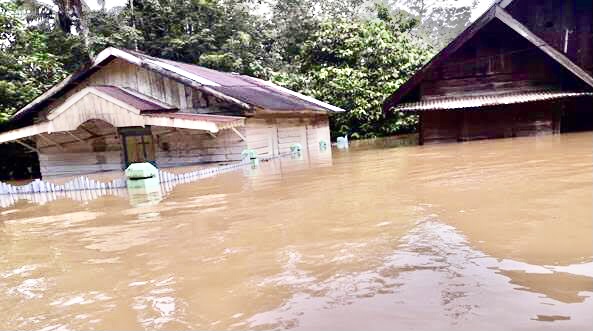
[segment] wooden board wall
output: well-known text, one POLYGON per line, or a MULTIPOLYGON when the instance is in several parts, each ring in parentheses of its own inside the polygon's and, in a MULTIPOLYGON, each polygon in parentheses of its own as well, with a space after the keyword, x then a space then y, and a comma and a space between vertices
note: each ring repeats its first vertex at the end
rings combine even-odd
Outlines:
POLYGON ((569 88, 580 84, 575 78, 551 58, 501 22, 493 21, 451 56, 443 63, 429 71, 427 78, 420 84, 420 99, 427 100, 432 98, 453 97, 520 92, 532 90, 555 89, 569 88))
MULTIPOLYGON (((241 140, 241 138, 231 130, 222 130, 214 136, 212 136, 202 131, 181 129, 177 129, 162 127, 152 127, 153 134, 156 138, 156 162, 159 167, 172 167, 189 165, 198 163, 239 161, 243 150, 247 149, 247 143, 241 140)), ((237 128, 243 135, 245 132, 244 128, 237 128)))
POLYGON ((319 141, 323 140, 327 143, 329 149, 330 139, 330 135, 328 118, 325 114, 316 116, 294 118, 278 117, 251 118, 246 121, 246 135, 248 147, 255 150, 260 157, 270 157, 290 152, 291 145, 297 143, 306 148, 313 150, 319 149, 319 141))
MULTIPOLYGON (((157 165, 162 168, 191 165, 199 163, 240 161, 243 150, 250 148, 255 150, 260 158, 266 158, 290 152, 290 146, 297 142, 312 152, 318 152, 320 140, 326 141, 329 150, 330 136, 328 118, 324 115, 306 117, 283 117, 251 118, 246 121, 246 126, 237 129, 248 141, 243 141, 233 130, 222 130, 214 136, 202 131, 161 127, 151 127, 155 143, 157 165)), ((39 150, 40 169, 43 177, 69 176, 107 171, 121 171, 124 166, 122 141, 115 128, 106 122, 98 120, 90 120, 73 132, 76 138, 67 133, 44 134, 36 139, 39 150)))
POLYGON ((62 104, 67 98, 88 86, 99 85, 109 85, 126 88, 130 89, 151 97, 180 109, 180 111, 191 113, 217 113, 238 114, 236 107, 224 101, 164 76, 157 72, 146 69, 126 62, 120 59, 115 59, 100 69, 63 96, 51 103, 44 112, 41 112, 41 116, 46 116, 48 112, 62 104))
POLYGON ((537 35, 559 51, 566 54, 571 60, 589 72, 593 72, 593 2, 589 0, 523 0, 513 2, 507 9, 515 18, 537 35))
POLYGON ((424 144, 447 142, 463 141, 498 138, 528 136, 560 133, 560 116, 564 108, 561 103, 531 103, 506 106, 493 107, 485 109, 472 109, 457 111, 428 111, 421 114, 421 139, 424 144))
POLYGON ((75 131, 71 132, 76 138, 66 133, 43 134, 35 138, 39 154, 40 171, 43 177, 67 176, 94 173, 104 171, 118 171, 123 169, 123 158, 121 144, 121 139, 114 127, 102 121, 94 120, 85 123, 75 131))

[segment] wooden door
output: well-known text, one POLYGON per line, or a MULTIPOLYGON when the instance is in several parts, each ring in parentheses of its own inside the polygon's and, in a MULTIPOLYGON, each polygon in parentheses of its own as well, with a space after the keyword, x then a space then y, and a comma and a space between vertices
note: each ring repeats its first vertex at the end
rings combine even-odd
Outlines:
POLYGON ((119 131, 122 135, 125 163, 126 167, 133 163, 148 162, 154 163, 156 159, 155 154, 155 149, 154 140, 150 130, 145 130, 143 127, 143 130, 127 130, 119 131))

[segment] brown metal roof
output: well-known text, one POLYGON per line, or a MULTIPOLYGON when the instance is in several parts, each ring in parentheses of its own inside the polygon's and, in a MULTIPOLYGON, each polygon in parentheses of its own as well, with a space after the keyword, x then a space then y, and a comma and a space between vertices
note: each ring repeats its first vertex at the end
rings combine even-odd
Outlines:
POLYGON ((193 76, 188 78, 198 79, 198 81, 214 90, 253 106, 269 110, 284 111, 300 111, 304 110, 323 111, 344 111, 338 108, 299 94, 295 92, 288 93, 274 84, 251 77, 234 73, 224 72, 218 71, 192 64, 157 58, 135 51, 125 50, 128 52, 145 60, 154 61, 155 65, 164 64, 183 70, 193 76))
MULTIPOLYGON (((119 58, 131 64, 140 66, 160 73, 167 77, 177 80, 182 83, 237 104, 245 108, 256 107, 274 111, 298 111, 307 110, 340 112, 344 110, 321 101, 281 87, 269 82, 238 74, 221 72, 191 64, 173 61, 149 56, 139 52, 109 47, 98 54, 95 59, 35 99, 12 116, 11 123, 14 127, 22 126, 28 120, 32 120, 32 115, 47 106, 51 101, 64 95, 92 74, 114 59, 119 58)), ((130 97, 119 91, 112 92, 122 98, 128 99, 130 97)), ((141 105, 152 109, 153 105, 141 105)))
POLYGON ((105 85, 100 85, 98 86, 92 86, 92 87, 137 109, 142 112, 149 111, 172 111, 178 109, 174 107, 163 103, 148 96, 141 94, 137 93, 133 93, 124 89, 115 86, 105 85))
POLYGON ((514 104, 568 98, 587 96, 593 96, 593 92, 577 92, 555 91, 533 91, 529 92, 509 93, 504 94, 492 95, 469 96, 450 98, 444 98, 432 99, 409 103, 403 103, 393 108, 393 110, 406 111, 450 110, 461 109, 469 109, 490 106, 514 104))

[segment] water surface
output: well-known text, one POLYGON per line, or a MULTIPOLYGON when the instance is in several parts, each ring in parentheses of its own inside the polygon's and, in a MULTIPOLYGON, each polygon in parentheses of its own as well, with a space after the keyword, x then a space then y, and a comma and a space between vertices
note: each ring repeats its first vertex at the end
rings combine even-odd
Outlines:
POLYGON ((590 330, 593 323, 593 135, 577 134, 386 149, 367 146, 333 153, 333 158, 305 156, 303 160, 284 159, 180 186, 158 196, 107 195, 87 202, 61 199, 41 204, 21 201, 0 211, 0 329, 62 330, 73 329, 337 329, 341 330, 393 328, 427 330, 557 329, 590 330))

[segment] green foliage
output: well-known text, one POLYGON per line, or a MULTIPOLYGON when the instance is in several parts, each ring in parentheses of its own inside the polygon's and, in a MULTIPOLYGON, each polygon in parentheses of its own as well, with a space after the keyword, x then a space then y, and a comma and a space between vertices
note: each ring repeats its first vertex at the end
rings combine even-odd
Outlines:
POLYGON ((50 51, 51 35, 38 30, 26 27, 23 23, 23 13, 19 11, 16 5, 12 3, 0 3, 0 50, 3 54, 0 58, 0 123, 5 121, 15 112, 35 97, 40 94, 65 77, 67 73, 59 56, 50 51))
POLYGON ((386 15, 385 11, 378 8, 379 19, 364 21, 340 20, 328 20, 322 23, 319 30, 305 43, 299 59, 298 71, 294 73, 281 73, 272 77, 275 82, 310 95, 349 111, 333 116, 332 125, 332 135, 349 135, 354 138, 365 138, 412 131, 417 121, 415 117, 398 113, 386 115, 382 111, 382 102, 425 63, 431 53, 431 49, 427 45, 412 38, 409 32, 416 22, 407 15, 386 15))
POLYGON ((2 2, 0 9, 0 46, 4 53, 0 61, 0 120, 4 119, 89 59, 90 54, 95 54, 109 46, 137 49, 150 55, 268 79, 348 110, 332 118, 331 124, 333 136, 347 134, 355 138, 381 136, 413 130, 417 119, 400 114, 385 115, 381 110, 382 101, 398 87, 427 60, 431 49, 417 37, 422 21, 420 16, 413 16, 399 9, 376 6, 371 11, 373 17, 366 16, 369 0, 274 0, 269 7, 269 15, 257 14, 252 7, 262 3, 258 0, 133 0, 133 9, 127 1, 123 7, 106 10, 92 11, 79 1, 54 0, 54 6, 40 3, 35 0, 12 0, 20 2, 2 2))

